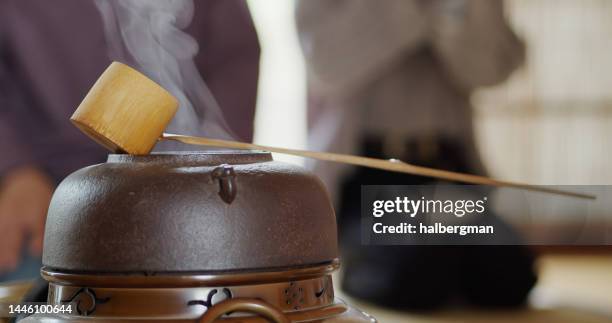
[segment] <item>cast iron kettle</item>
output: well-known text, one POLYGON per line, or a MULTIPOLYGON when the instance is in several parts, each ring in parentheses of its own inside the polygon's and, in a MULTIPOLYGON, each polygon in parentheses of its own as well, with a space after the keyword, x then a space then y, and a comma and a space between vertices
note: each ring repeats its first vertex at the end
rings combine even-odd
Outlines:
POLYGON ((140 156, 112 154, 105 163, 84 168, 67 177, 56 190, 48 213, 45 236, 42 275, 49 283, 48 306, 65 310, 59 313, 34 315, 21 322, 121 322, 327 322, 376 322, 372 317, 352 308, 334 296, 331 273, 339 267, 335 216, 329 198, 320 180, 302 168, 273 160, 270 153, 256 151, 232 151, 228 152, 169 153, 140 156))

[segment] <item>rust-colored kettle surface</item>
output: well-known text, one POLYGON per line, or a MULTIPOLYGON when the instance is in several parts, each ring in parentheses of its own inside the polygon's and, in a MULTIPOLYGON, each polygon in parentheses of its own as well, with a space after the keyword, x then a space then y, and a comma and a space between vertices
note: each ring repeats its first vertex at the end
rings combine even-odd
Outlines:
POLYGON ((111 155, 106 163, 87 167, 68 176, 58 187, 51 202, 47 220, 43 264, 51 268, 83 272, 145 272, 149 273, 170 272, 207 272, 299 266, 329 262, 337 257, 336 221, 330 200, 320 180, 302 168, 289 164, 273 161, 269 153, 249 151, 224 152, 157 154, 143 156, 111 155))

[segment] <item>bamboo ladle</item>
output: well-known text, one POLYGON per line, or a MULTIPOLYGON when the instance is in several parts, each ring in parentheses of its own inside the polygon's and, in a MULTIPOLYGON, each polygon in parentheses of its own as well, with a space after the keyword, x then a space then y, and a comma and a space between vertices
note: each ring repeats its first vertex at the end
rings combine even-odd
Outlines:
POLYGON ((588 199, 594 199, 595 196, 520 183, 498 180, 487 177, 441 170, 408 164, 395 159, 387 160, 350 155, 282 148, 232 141, 162 133, 173 117, 178 107, 178 100, 160 86, 139 72, 121 63, 113 62, 101 76, 72 116, 71 121, 81 130, 97 142, 114 152, 123 152, 136 155, 148 154, 159 140, 172 140, 188 144, 225 148, 266 150, 272 152, 343 163, 403 173, 432 177, 447 180, 473 184, 516 188, 588 199))

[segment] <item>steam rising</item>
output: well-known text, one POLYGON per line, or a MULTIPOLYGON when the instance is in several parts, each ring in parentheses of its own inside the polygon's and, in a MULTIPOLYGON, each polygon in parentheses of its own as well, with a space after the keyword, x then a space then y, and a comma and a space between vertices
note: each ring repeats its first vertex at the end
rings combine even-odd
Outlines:
MULTIPOLYGON (((194 0, 165 0, 161 1, 143 0, 96 0, 96 4, 102 16, 111 59, 125 63, 137 69, 160 84, 178 99, 180 105, 176 115, 166 130, 167 132, 227 139, 234 137, 226 124, 219 106, 200 75, 193 61, 194 56, 198 53, 199 48, 196 40, 182 30, 191 23, 194 12, 194 0)), ((180 149, 180 145, 165 142, 161 149, 180 149)))

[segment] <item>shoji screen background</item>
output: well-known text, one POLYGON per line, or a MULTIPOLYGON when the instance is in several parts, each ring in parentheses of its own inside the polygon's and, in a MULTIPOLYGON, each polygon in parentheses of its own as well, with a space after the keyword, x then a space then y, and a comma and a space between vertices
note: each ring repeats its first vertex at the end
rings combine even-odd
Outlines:
POLYGON ((502 178, 518 180, 541 184, 612 184, 612 65, 612 1, 602 0, 510 0, 506 2, 508 16, 515 29, 528 44, 527 64, 503 85, 478 92, 472 99, 476 108, 478 140, 483 157, 491 173, 502 178))

